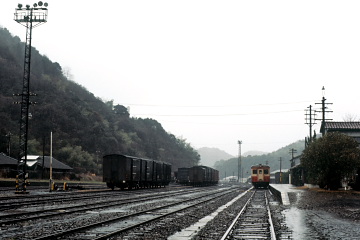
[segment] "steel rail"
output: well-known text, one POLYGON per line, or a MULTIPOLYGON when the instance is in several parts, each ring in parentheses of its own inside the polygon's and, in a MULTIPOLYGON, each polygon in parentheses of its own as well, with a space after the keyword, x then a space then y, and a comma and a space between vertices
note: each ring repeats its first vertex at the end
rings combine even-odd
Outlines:
POLYGON ((148 220, 145 220, 127 227, 117 230, 102 236, 96 237, 98 238, 93 238, 93 240, 105 240, 109 239, 109 238, 122 233, 124 232, 140 226, 144 224, 146 224, 162 218, 191 208, 205 203, 209 202, 213 200, 221 197, 227 194, 232 192, 233 191, 228 191, 228 192, 210 199, 197 203, 189 205, 188 206, 177 210, 171 211, 167 213, 163 213, 162 215, 155 217, 152 218, 148 220))
POLYGON ((266 205, 268 213, 270 228, 270 232, 271 238, 272 240, 276 240, 276 238, 275 229, 273 224, 271 212, 267 196, 266 197, 266 193, 265 192, 266 205))
MULTIPOLYGON (((240 211, 234 219, 232 223, 228 228, 227 231, 226 231, 221 239, 221 240, 225 240, 229 235, 233 229, 234 226, 237 222, 240 217, 246 209, 248 205, 252 199, 255 193, 255 191, 254 191, 251 196, 250 196, 248 200, 240 211)), ((253 187, 248 190, 249 192, 250 190, 254 188, 253 187)))
MULTIPOLYGON (((6 225, 42 218, 51 217, 80 212, 92 210, 101 208, 105 208, 127 204, 132 203, 141 202, 147 200, 152 200, 165 197, 169 197, 179 195, 183 195, 185 192, 179 191, 174 192, 170 193, 165 192, 161 195, 157 194, 156 196, 145 196, 139 199, 139 196, 128 198, 123 199, 107 200, 101 201, 94 203, 87 203, 73 206, 61 207, 54 208, 43 210, 39 210, 28 212, 15 213, 15 214, 0 215, 0 219, 28 215, 36 214, 40 214, 48 212, 51 213, 36 216, 24 217, 20 219, 12 219, 8 220, 0 221, 0 225, 6 225), (79 207, 81 209, 75 209, 79 207)), ((185 193, 193 193, 197 191, 193 191, 189 191, 185 193)))
MULTIPOLYGON (((109 224, 115 222, 144 214, 148 215, 150 211, 162 210, 166 208, 171 207, 188 202, 194 201, 206 197, 210 196, 200 196, 198 197, 179 201, 162 206, 151 209, 149 209, 135 213, 113 218, 99 222, 86 225, 61 232, 59 232, 52 234, 32 239, 34 240, 57 239, 64 236, 67 236, 74 233, 83 231, 91 228, 95 228, 101 226, 105 224, 109 224)), ((176 210, 176 212, 195 206, 205 202, 207 202, 231 193, 235 189, 231 189, 226 191, 219 194, 215 197, 213 197, 205 201, 191 205, 189 205, 182 209, 176 210)), ((111 236, 116 235, 124 231, 129 230, 127 229, 121 230, 107 234, 104 238, 99 237, 94 239, 105 239, 111 236)), ((168 213, 157 217, 162 217, 168 215, 168 213)), ((130 229, 137 226, 129 226, 130 229)))
MULTIPOLYGON (((234 219, 232 223, 222 237, 221 240, 231 239, 231 235, 235 229, 235 225, 239 222, 241 216, 243 215, 250 205, 250 204, 253 199, 256 192, 255 190, 251 196, 250 196, 248 200, 244 205, 243 207, 234 219)), ((269 206, 269 202, 265 191, 265 203, 266 211, 268 218, 269 229, 270 235, 270 239, 272 240, 276 240, 276 236, 274 226, 272 220, 271 211, 269 206)), ((254 239, 256 238, 249 236, 245 238, 254 239)))

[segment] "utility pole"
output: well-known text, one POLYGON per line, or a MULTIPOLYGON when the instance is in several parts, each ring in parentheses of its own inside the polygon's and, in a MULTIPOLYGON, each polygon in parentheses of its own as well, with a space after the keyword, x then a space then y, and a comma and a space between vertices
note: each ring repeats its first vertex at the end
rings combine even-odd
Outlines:
POLYGON ((331 111, 326 111, 327 107, 325 106, 328 104, 333 104, 331 103, 325 103, 326 99, 325 98, 325 89, 323 85, 322 91, 322 95, 323 95, 321 103, 314 103, 317 104, 321 104, 321 111, 314 111, 317 112, 322 112, 322 119, 314 119, 316 120, 320 120, 322 121, 322 125, 321 132, 324 137, 325 131, 325 121, 328 120, 333 120, 331 119, 326 119, 325 117, 325 113, 329 112, 333 112, 331 111))
POLYGON ((291 148, 289 152, 292 156, 291 161, 290 159, 291 165, 291 167, 295 166, 294 159, 294 153, 297 153, 297 150, 293 148, 291 148))
POLYGON ((281 156, 279 162, 280 160, 280 180, 279 178, 280 181, 280 185, 282 182, 282 168, 281 170, 282 166, 282 159, 281 156))
POLYGON ((313 110, 312 111, 312 107, 311 105, 304 111, 306 111, 305 114, 305 118, 306 122, 305 124, 309 125, 309 134, 308 143, 312 142, 312 126, 317 123, 315 123, 315 116, 316 116, 313 110))
POLYGON ((8 142, 7 151, 9 158, 11 154, 11 135, 12 135, 10 131, 6 136, 8 138, 8 142))
POLYGON ((24 61, 23 84, 22 91, 20 94, 16 94, 16 96, 21 96, 21 102, 15 102, 21 104, 21 110, 19 144, 20 149, 18 159, 18 167, 17 184, 16 193, 27 193, 26 191, 27 179, 28 175, 27 170, 27 152, 28 130, 29 116, 30 96, 34 96, 34 94, 30 93, 30 75, 31 53, 31 49, 32 29, 35 27, 47 22, 47 3, 43 4, 43 2, 39 1, 38 4, 34 3, 32 8, 30 5, 23 6, 22 4, 18 4, 18 6, 15 10, 14 16, 14 20, 20 24, 26 27, 26 31, 25 54, 24 61))
POLYGON ((240 182, 240 178, 241 166, 241 147, 242 141, 239 140, 238 142, 239 146, 239 150, 238 165, 238 182, 240 182))

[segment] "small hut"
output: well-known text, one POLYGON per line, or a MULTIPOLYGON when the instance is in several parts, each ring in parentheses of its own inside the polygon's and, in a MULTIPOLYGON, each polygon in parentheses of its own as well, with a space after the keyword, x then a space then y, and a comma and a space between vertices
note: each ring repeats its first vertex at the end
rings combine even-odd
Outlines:
POLYGON ((0 177, 7 178, 14 178, 17 174, 17 167, 18 163, 17 159, 12 158, 3 153, 0 153, 0 177))
MULTIPOLYGON (((27 158, 27 165, 29 173, 31 177, 44 177, 48 178, 50 174, 50 156, 39 156, 29 155, 27 158)), ((69 166, 52 157, 52 168, 53 178, 61 178, 65 176, 71 172, 74 169, 69 166)))

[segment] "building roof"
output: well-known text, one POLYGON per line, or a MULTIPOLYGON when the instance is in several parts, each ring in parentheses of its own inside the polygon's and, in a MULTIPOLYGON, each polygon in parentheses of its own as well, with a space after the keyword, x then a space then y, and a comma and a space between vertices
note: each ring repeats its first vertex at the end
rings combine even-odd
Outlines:
POLYGON ((4 154, 5 153, 0 153, 0 165, 17 165, 18 163, 19 162, 15 159, 4 154))
MULTIPOLYGON (((74 169, 54 158, 52 158, 52 167, 58 169, 69 170, 71 170, 74 169)), ((44 167, 46 168, 50 168, 50 156, 45 156, 44 159, 44 167)), ((38 164, 42 164, 42 157, 41 155, 38 159, 38 164)))
POLYGON ((338 122, 328 121, 330 122, 325 122, 325 124, 322 124, 321 129, 325 128, 326 131, 360 131, 360 122, 338 122))
MULTIPOLYGON (((0 165, 13 165, 17 166, 18 164, 18 160, 8 156, 3 153, 0 153, 0 165)), ((43 157, 41 156, 36 156, 32 155, 27 157, 27 165, 30 167, 35 165, 36 164, 41 167, 42 167, 42 161, 43 157)), ((71 170, 73 169, 69 166, 61 162, 54 158, 52 158, 52 167, 53 169, 62 170, 71 170)), ((45 155, 44 160, 44 168, 49 169, 50 167, 50 157, 45 155)))
MULTIPOLYGON (((278 173, 280 173, 280 169, 276 169, 278 170, 275 170, 269 173, 272 175, 278 173)), ((284 173, 289 171, 289 169, 281 169, 281 172, 284 173)))
MULTIPOLYGON (((66 170, 71 170, 73 169, 69 166, 61 162, 53 157, 52 158, 52 167, 53 169, 66 170)), ((31 160, 36 161, 37 161, 37 165, 42 167, 43 157, 43 156, 35 156, 31 155, 26 158, 30 160, 29 163, 31 160)), ((44 156, 44 164, 44 168, 49 169, 50 167, 50 156, 44 156)))

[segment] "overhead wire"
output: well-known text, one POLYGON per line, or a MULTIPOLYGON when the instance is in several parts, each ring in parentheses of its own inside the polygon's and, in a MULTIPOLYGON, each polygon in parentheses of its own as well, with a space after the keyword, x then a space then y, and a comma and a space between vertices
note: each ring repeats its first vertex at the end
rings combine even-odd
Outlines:
POLYGON ((246 104, 226 105, 176 105, 156 104, 147 104, 127 103, 123 103, 120 105, 127 106, 132 106, 151 107, 170 107, 189 108, 216 108, 235 107, 245 107, 264 106, 284 105, 296 104, 305 103, 311 103, 315 101, 300 101, 298 102, 293 102, 273 103, 268 103, 250 104, 246 104))

